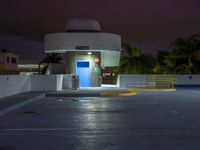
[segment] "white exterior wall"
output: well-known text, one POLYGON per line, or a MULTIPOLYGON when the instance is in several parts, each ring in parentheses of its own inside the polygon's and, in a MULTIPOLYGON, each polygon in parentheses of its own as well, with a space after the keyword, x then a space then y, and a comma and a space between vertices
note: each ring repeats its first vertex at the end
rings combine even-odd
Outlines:
POLYGON ((62 85, 62 77, 64 76, 60 75, 32 75, 34 76, 30 76, 31 82, 31 91, 56 91, 60 89, 61 89, 60 86, 61 83, 62 85))
POLYGON ((71 81, 73 74, 65 74, 67 75, 63 75, 63 89, 71 89, 72 87, 72 79, 71 81))
POLYGON ((63 80, 63 75, 35 75, 31 76, 19 75, 1 75, 0 78, 0 98, 13 95, 16 94, 32 91, 55 91, 62 90, 63 80))
POLYGON ((110 67, 119 66, 120 54, 121 54, 120 49, 121 51, 121 36, 117 35, 118 34, 106 33, 97 32, 85 33, 79 33, 63 32, 61 33, 55 33, 47 34, 45 37, 45 53, 64 53, 68 51, 73 51, 77 52, 82 51, 90 51, 90 52, 94 51, 101 52, 101 66, 104 67, 110 67), (81 47, 83 48, 81 50, 80 46, 81 47), (80 49, 76 48, 79 47, 80 49))
MULTIPOLYGON (((30 91, 58 91, 63 89, 61 88, 71 88, 71 80, 70 82, 71 75, 35 75, 31 76, 17 75, 1 75, 0 78, 0 98, 17 94, 30 91)), ((123 74, 118 76, 117 85, 120 87, 142 87, 144 86, 146 82, 146 77, 149 75, 129 75, 123 74)), ((200 75, 176 75, 176 85, 179 86, 200 86, 200 75)))
POLYGON ((174 76, 176 77, 176 85, 179 86, 195 86, 199 85, 200 87, 200 75, 178 75, 174 76))
POLYGON ((17 75, 1 75, 0 78, 0 98, 16 94, 30 91, 31 89, 31 85, 29 76, 17 75))
POLYGON ((121 48, 121 37, 118 35, 110 33, 98 33, 100 32, 94 33, 69 33, 65 32, 63 33, 55 33, 47 34, 45 37, 45 51, 46 53, 50 52, 55 52, 60 53, 58 52, 72 51, 76 50, 76 46, 89 46, 89 50, 99 51, 100 50, 108 50, 119 51, 121 48))
POLYGON ((56 91, 62 90, 63 88, 63 76, 65 75, 56 75, 56 85, 57 83, 56 87, 56 91))
POLYGON ((147 75, 139 75, 141 74, 135 75, 123 74, 119 74, 121 75, 118 75, 117 86, 120 87, 144 87, 144 86, 146 83, 146 79, 147 75))
MULTIPOLYGON (((117 85, 120 87, 144 87, 146 82, 146 79, 148 75, 139 75, 141 74, 136 75, 120 74, 122 75, 118 75, 117 85)), ((175 81, 176 79, 175 86, 180 86, 184 87, 191 86, 200 86, 200 75, 175 75, 175 81)))
POLYGON ((101 54, 101 66, 104 67, 110 67, 119 66, 120 62, 120 58, 121 52, 119 51, 102 51, 101 54))

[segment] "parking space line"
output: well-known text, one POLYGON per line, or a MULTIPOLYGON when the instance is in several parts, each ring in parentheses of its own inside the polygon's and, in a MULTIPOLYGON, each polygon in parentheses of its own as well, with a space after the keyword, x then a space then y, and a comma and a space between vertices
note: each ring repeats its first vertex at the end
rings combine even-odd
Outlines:
POLYGON ((42 94, 40 95, 35 97, 22 102, 20 102, 11 106, 8 107, 1 110, 0 111, 0 117, 4 116, 5 115, 10 112, 11 112, 24 106, 27 105, 32 102, 42 98, 46 95, 42 94))

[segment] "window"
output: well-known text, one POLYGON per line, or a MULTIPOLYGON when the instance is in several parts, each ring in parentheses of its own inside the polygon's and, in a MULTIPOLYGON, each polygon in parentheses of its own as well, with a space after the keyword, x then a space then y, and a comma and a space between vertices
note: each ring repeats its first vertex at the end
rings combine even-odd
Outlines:
POLYGON ((7 63, 10 63, 10 59, 7 55, 7 63))
POLYGON ((11 61, 14 65, 15 64, 17 63, 17 59, 13 57, 12 56, 11 61))

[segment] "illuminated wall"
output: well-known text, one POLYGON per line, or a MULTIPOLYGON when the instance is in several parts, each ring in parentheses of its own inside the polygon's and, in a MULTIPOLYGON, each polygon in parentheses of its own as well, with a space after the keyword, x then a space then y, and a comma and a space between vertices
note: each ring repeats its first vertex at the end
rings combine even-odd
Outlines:
POLYGON ((101 76, 100 67, 100 53, 98 52, 91 52, 91 54, 88 54, 88 52, 66 52, 65 57, 66 55, 66 60, 63 61, 66 63, 66 72, 69 74, 76 74, 76 62, 79 61, 89 61, 90 65, 90 74, 91 86, 99 86, 99 76, 101 76), (99 62, 95 62, 96 57, 97 58, 99 59, 99 62))

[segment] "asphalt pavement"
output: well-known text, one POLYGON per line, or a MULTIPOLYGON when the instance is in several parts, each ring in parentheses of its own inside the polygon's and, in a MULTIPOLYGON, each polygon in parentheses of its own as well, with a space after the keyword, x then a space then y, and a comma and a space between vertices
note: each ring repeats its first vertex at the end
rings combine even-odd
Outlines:
MULTIPOLYGON (((175 92, 146 92, 139 93, 135 96, 131 97, 39 97, 15 109, 8 111, 0 117, 0 150, 86 150, 200 150, 200 89, 179 89, 175 92)), ((9 105, 0 109, 0 113, 13 105, 9 105)), ((16 102, 14 105, 20 102, 16 102)))

